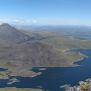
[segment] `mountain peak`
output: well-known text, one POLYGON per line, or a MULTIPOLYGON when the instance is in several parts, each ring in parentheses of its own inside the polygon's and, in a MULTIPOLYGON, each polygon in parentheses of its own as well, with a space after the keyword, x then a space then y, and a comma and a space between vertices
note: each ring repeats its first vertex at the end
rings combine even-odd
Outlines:
POLYGON ((2 23, 0 26, 0 30, 6 31, 9 30, 15 30, 17 29, 7 23, 2 23))
POLYGON ((14 27, 8 24, 8 23, 4 23, 0 25, 0 39, 7 41, 11 43, 12 42, 13 43, 17 43, 25 41, 29 39, 30 37, 20 31, 14 27))
POLYGON ((2 23, 0 26, 11 26, 7 23, 2 23))

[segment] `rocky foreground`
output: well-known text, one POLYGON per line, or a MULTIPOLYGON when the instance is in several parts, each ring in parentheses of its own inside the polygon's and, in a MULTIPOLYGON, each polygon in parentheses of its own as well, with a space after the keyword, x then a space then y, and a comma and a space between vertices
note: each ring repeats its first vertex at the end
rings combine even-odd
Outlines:
POLYGON ((73 86, 67 86, 69 85, 64 86, 65 90, 66 91, 91 91, 91 78, 89 79, 84 80, 86 81, 80 81, 78 84, 78 85, 71 87, 73 86))

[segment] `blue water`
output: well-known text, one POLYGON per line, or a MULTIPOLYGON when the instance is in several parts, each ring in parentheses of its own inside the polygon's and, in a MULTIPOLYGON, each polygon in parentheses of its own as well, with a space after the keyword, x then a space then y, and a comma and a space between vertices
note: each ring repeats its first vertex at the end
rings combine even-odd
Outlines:
POLYGON ((0 67, 0 71, 5 71, 9 69, 1 68, 0 67))
POLYGON ((10 78, 5 80, 3 79, 0 80, 0 87, 10 87, 25 88, 36 88, 34 89, 40 88, 44 90, 42 91, 62 91, 60 87, 61 86, 67 84, 69 84, 73 86, 74 85, 78 84, 79 81, 84 80, 88 78, 91 78, 91 50, 84 49, 86 50, 76 50, 90 57, 86 58, 84 58, 84 59, 78 62, 75 62, 75 64, 79 64, 81 66, 73 67, 61 67, 57 68, 59 67, 55 68, 46 68, 46 70, 39 70, 41 69, 36 67, 32 69, 35 72, 42 72, 42 74, 38 76, 34 77, 15 77, 17 76, 10 77, 10 78), (18 82, 8 85, 10 84, 7 84, 11 78, 17 78, 20 82, 18 82))

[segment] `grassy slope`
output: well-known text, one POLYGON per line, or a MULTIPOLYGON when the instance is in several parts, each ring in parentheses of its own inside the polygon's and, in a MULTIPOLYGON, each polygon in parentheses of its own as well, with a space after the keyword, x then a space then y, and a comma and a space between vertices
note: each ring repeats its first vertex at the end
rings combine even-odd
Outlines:
MULTIPOLYGON (((46 57, 49 57, 45 55, 47 55, 49 50, 52 55, 50 56, 51 60, 50 58, 51 61, 55 59, 56 61, 57 60, 64 60, 68 61, 69 64, 70 62, 70 64, 79 59, 85 56, 83 55, 78 52, 69 52, 65 51, 73 48, 90 48, 91 50, 91 42, 89 41, 85 41, 78 39, 67 38, 62 36, 56 35, 58 34, 51 32, 53 33, 49 32, 26 32, 24 31, 22 32, 28 34, 28 36, 34 35, 33 36, 36 34, 40 36, 45 37, 45 38, 40 40, 36 40, 32 41, 35 43, 32 45, 27 45, 25 42, 24 44, 10 45, 11 46, 9 47, 8 48, 9 44, 7 42, 3 42, 3 43, 0 42, 3 45, 0 45, 0 62, 3 64, 0 64, 0 67, 4 67, 9 69, 10 71, 14 71, 17 73, 15 74, 20 74, 16 71, 22 69, 22 66, 20 69, 20 66, 17 70, 12 65, 13 59, 15 59, 18 54, 20 56, 19 60, 23 60, 23 58, 26 62, 26 60, 30 60, 32 58, 36 60, 36 58, 37 56, 38 60, 40 60, 41 59, 41 64, 42 66, 50 66, 49 62, 42 62, 42 60, 47 60, 46 57), (14 54, 14 56, 16 52, 17 55, 12 57, 11 55, 14 54), (36 57, 32 55, 36 53, 37 51, 36 57), (62 59, 59 59, 59 55, 60 57, 62 59), (9 60, 8 61, 8 57, 10 58, 9 60), (11 63, 9 62, 10 60, 11 59, 11 63), (50 47, 54 47, 54 49, 52 48, 50 47), (14 48, 11 47, 12 45, 14 48), (56 52, 56 55, 53 55, 55 54, 56 52), (7 56, 8 54, 10 56, 7 56), (42 65, 44 64, 46 64, 46 65, 42 65), (39 53, 40 50, 40 55, 39 53), (5 54, 6 56, 4 56, 5 54), (58 58, 56 59, 54 58, 58 58), (37 42, 39 43, 36 43, 37 42), (54 54, 53 53, 54 51, 54 54), (44 59, 42 59, 41 58, 42 58, 44 59)), ((61 66, 60 63, 62 61, 57 61, 59 62, 56 62, 57 63, 61 66)), ((22 72, 25 72, 24 69, 22 72)), ((28 73, 30 76, 31 72, 30 71, 30 74, 28 73)), ((21 64, 21 63, 22 62, 18 63, 21 64)), ((56 63, 54 61, 54 64, 56 63)), ((55 66, 59 66, 57 65, 55 65, 55 66)), ((67 65, 67 63, 65 64, 67 65)), ((52 64, 51 65, 52 67, 52 64)), ((21 71, 20 73, 21 74, 21 71)))
MULTIPOLYGON (((91 49, 91 41, 83 40, 72 38, 62 36, 58 36, 56 33, 56 35, 52 33, 51 36, 52 37, 49 37, 43 40, 40 40, 40 42, 50 44, 48 45, 53 45, 59 52, 60 50, 61 55, 63 55, 64 59, 69 61, 72 62, 76 61, 77 60, 83 58, 81 57, 85 57, 85 55, 83 55, 78 52, 69 52, 69 53, 65 50, 69 50, 75 48, 90 49, 91 49)), ((49 36, 48 33, 47 31, 47 33, 43 32, 42 34, 42 32, 39 34, 43 35, 41 34, 48 36, 49 36)))
POLYGON ((67 56, 68 60, 67 58, 68 62, 69 60, 73 60, 73 61, 78 59, 82 57, 84 57, 84 55, 77 53, 73 52, 75 53, 71 53, 70 51, 69 55, 67 54, 66 56, 66 50, 68 50, 74 48, 89 49, 91 49, 91 41, 87 40, 84 40, 76 38, 65 37, 61 35, 62 36, 58 36, 60 35, 54 32, 49 32, 43 31, 45 32, 36 32, 39 34, 43 36, 46 36, 46 38, 42 40, 40 40, 40 42, 45 43, 51 45, 53 45, 56 49, 57 47, 58 52, 59 50, 61 54, 62 53, 65 57, 66 58, 67 56))

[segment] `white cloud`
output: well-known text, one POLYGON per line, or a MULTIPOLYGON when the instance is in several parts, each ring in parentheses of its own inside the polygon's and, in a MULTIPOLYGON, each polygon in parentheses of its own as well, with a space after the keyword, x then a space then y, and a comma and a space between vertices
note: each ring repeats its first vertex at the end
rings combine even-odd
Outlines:
POLYGON ((3 23, 7 23, 21 25, 33 25, 31 24, 35 25, 33 24, 38 25, 91 25, 91 22, 89 20, 85 20, 71 19, 50 19, 46 18, 34 19, 28 19, 18 18, 14 18, 10 17, 4 18, 0 17, 0 24, 3 23))
POLYGON ((37 20, 35 20, 31 21, 35 24, 37 23, 37 20))
POLYGON ((37 20, 33 19, 28 19, 16 18, 0 18, 0 23, 5 23, 18 24, 27 24, 28 25, 37 23, 37 20))

